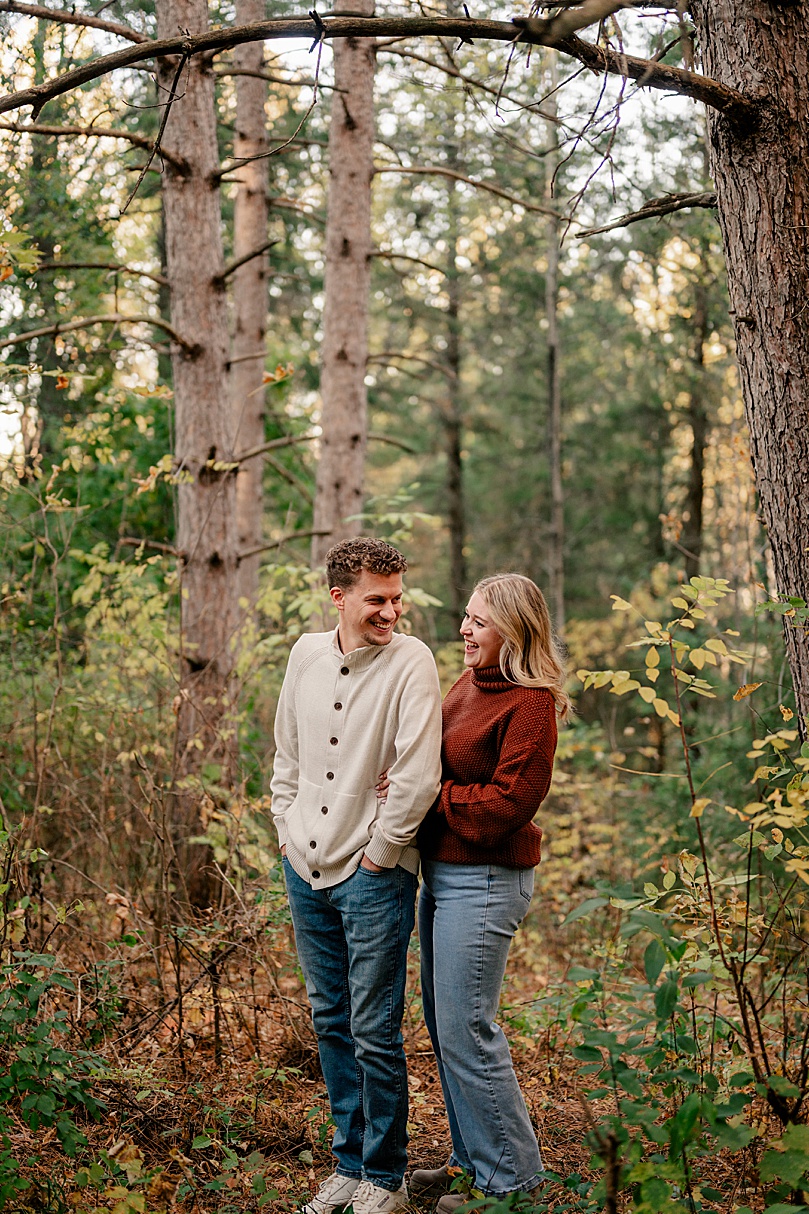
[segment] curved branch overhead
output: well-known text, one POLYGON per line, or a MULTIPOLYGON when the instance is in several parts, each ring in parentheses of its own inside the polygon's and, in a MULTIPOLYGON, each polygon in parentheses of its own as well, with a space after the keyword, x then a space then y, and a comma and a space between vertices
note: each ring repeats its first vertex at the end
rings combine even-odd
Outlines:
MULTIPOLYGON (((315 20, 308 16, 276 19, 225 29, 215 29, 196 36, 181 36, 133 45, 98 58, 44 82, 0 98, 0 113, 32 106, 35 118, 48 101, 113 71, 150 59, 164 56, 214 54, 247 42, 270 39, 401 37, 441 37, 553 46, 596 72, 614 74, 633 80, 640 86, 665 90, 694 98, 719 111, 736 122, 754 121, 758 111, 758 100, 700 74, 615 52, 571 35, 560 38, 554 31, 555 21, 519 16, 508 22, 460 18, 408 17, 379 17, 344 16, 315 20)), ((54 9, 54 21, 61 19, 54 9)))

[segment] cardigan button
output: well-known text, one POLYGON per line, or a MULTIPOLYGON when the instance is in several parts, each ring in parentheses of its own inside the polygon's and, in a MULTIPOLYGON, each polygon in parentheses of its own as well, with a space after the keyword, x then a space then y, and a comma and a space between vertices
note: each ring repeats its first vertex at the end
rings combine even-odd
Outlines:
POLYGON ((313 879, 319 879, 321 875, 319 871, 318 870, 314 870, 311 875, 313 879))
POLYGON ((328 814, 329 810, 328 811, 328 807, 324 806, 322 807, 321 808, 321 813, 324 815, 328 814))
POLYGON ((338 711, 342 710, 343 705, 340 701, 334 703, 334 709, 338 711))
POLYGON ((311 849, 316 849, 317 845, 316 841, 312 840, 309 845, 311 849))
POLYGON ((336 737, 331 737, 330 740, 330 744, 334 746, 338 744, 338 738, 336 737))
POLYGON ((333 780, 334 778, 334 773, 332 772, 327 772, 325 777, 329 780, 333 780))
POLYGON ((348 675, 349 673, 349 668, 346 666, 342 666, 340 672, 343 675, 348 675))

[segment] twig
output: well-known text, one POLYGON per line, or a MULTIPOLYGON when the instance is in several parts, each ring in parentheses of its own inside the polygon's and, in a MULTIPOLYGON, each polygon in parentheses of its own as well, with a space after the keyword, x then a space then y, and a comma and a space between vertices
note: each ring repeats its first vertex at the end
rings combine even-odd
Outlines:
POLYGON ((394 172, 409 175, 439 175, 491 193, 531 212, 562 218, 557 210, 529 202, 510 193, 485 180, 474 179, 441 166, 406 166, 374 164, 374 174, 394 172))
MULTIPOLYGON (((0 122, 0 129, 27 134, 59 137, 64 136, 79 136, 122 139, 148 151, 153 149, 152 139, 130 131, 93 126, 63 125, 53 125, 32 123, 0 122)), ((188 164, 184 157, 178 154, 161 150, 162 157, 180 172, 187 172, 188 164)))
POLYGON ((240 257, 228 263, 220 274, 214 280, 217 284, 221 284, 227 277, 243 265, 262 254, 270 248, 280 242, 276 239, 266 241, 256 248, 240 257))
POLYGON ((141 44, 150 41, 148 35, 143 34, 122 23, 100 19, 97 15, 85 15, 35 4, 20 3, 15 0, 0 0, 0 11, 32 16, 64 24, 95 28, 114 34, 137 44, 141 44))
POLYGON ((183 553, 172 545, 165 543, 138 537, 125 536, 117 538, 117 546, 130 546, 138 548, 142 547, 154 550, 176 557, 182 557, 183 553))
POLYGON ((331 534, 330 530, 316 529, 309 529, 290 532, 280 537, 276 540, 238 553, 237 562, 267 551, 279 548, 292 541, 299 539, 331 534))
POLYGON ((182 73, 189 60, 189 54, 184 52, 181 56, 170 89, 169 96, 164 106, 160 126, 156 137, 146 162, 141 171, 134 187, 120 212, 121 215, 125 214, 134 198, 151 165, 153 159, 160 148, 162 137, 165 130, 172 106, 177 96, 177 90, 182 73))
POLYGON ((582 239, 632 224, 648 218, 659 217, 681 210, 696 207, 714 209, 717 205, 716 193, 712 191, 686 194, 670 194, 647 202, 637 211, 625 214, 601 226, 584 230, 576 234, 578 239, 582 239))
POLYGON ((139 269, 120 263, 80 262, 56 261, 58 262, 46 262, 38 264, 34 273, 39 273, 45 271, 54 271, 84 269, 99 269, 130 274, 134 276, 147 278, 162 286, 168 286, 168 279, 161 275, 139 269))
POLYGON ((92 316, 73 321, 57 323, 4 339, 0 343, 0 349, 30 341, 40 337, 80 330, 83 328, 99 324, 144 324, 162 328, 179 345, 189 353, 194 353, 195 347, 185 339, 169 324, 160 318, 147 315, 128 315, 116 313, 106 315, 92 316))

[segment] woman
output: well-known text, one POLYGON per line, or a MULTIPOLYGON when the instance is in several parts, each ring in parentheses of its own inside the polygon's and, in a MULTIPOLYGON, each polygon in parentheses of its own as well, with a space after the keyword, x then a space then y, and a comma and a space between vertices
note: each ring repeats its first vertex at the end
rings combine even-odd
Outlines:
POLYGON ((449 1190, 461 1167, 484 1194, 497 1197, 537 1187, 542 1169, 537 1141, 516 1079, 506 1038, 495 1021, 510 942, 529 908, 542 831, 531 821, 549 789, 557 737, 557 716, 564 719, 571 705, 563 689, 564 671, 543 594, 531 580, 513 572, 482 579, 471 595, 460 630, 464 643, 464 672, 443 703, 442 790, 419 833, 423 885, 418 909, 424 1014, 436 1056, 451 1132, 453 1153, 444 1168, 415 1171, 410 1185, 414 1197, 445 1193, 438 1205, 439 1214, 450 1214, 468 1198, 449 1190))

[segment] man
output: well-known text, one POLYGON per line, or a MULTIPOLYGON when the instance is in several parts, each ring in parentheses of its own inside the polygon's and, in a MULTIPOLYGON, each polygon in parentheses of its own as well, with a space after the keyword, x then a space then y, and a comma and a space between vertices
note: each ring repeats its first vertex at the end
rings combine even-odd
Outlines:
POLYGON ((335 544, 326 557, 330 594, 340 620, 334 632, 303 635, 292 649, 277 711, 272 813, 278 830, 299 958, 305 979, 335 1130, 331 1149, 338 1163, 302 1214, 328 1214, 352 1204, 355 1214, 388 1214, 406 1203, 407 1079, 401 1032, 408 942, 413 927, 418 861, 413 841, 421 821, 440 789, 440 689, 432 653, 419 639, 393 631, 402 611, 402 576, 408 565, 399 551, 381 540, 359 538, 335 544), (376 783, 385 768, 390 782, 385 801, 377 798, 376 783))

